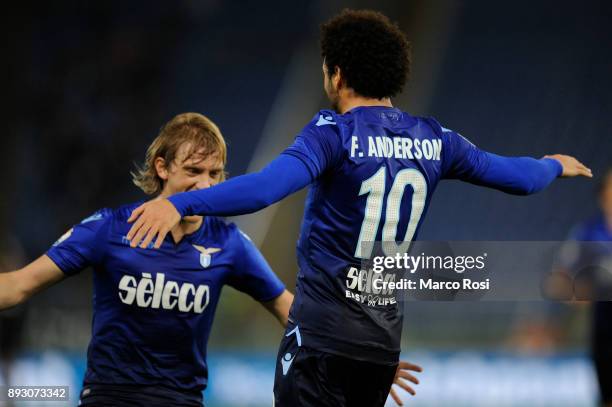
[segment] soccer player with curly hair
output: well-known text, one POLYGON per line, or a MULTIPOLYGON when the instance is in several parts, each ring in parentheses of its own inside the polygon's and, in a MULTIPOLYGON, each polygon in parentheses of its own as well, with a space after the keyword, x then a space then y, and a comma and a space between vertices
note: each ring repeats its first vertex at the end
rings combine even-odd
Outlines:
POLYGON ((392 106, 391 98, 400 93, 407 79, 410 65, 409 43, 399 27, 379 12, 361 10, 345 10, 322 25, 321 35, 324 87, 333 109, 320 111, 297 136, 293 144, 261 171, 235 178, 211 189, 179 194, 143 205, 135 210, 129 220, 134 223, 128 235, 133 247, 162 244, 165 234, 183 217, 195 214, 218 215, 235 215, 255 212, 310 184, 297 250, 299 267, 295 300, 290 311, 288 327, 279 349, 274 391, 276 407, 300 407, 383 406, 392 383, 396 379, 401 340, 402 310, 391 292, 376 292, 361 269, 361 262, 372 257, 373 242, 384 242, 383 248, 390 253, 405 252, 417 235, 435 188, 441 179, 456 179, 518 195, 532 194, 545 188, 558 177, 592 176, 589 169, 572 157, 557 154, 539 159, 527 157, 505 157, 482 151, 459 134, 442 126, 433 118, 415 117, 392 106))

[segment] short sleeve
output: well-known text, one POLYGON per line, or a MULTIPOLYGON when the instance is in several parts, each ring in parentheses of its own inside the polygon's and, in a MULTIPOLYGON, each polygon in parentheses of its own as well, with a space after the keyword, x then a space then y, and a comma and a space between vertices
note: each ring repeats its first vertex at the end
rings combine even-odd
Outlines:
POLYGON ((263 302, 272 300, 280 295, 285 289, 284 285, 274 273, 262 255, 245 233, 236 228, 233 239, 234 257, 235 261, 233 271, 228 280, 228 284, 240 291, 246 293, 258 301, 263 302))
POLYGON ((341 156, 342 145, 335 116, 332 112, 322 111, 296 136, 293 144, 284 150, 283 154, 291 155, 299 159, 305 164, 314 180, 327 169, 335 165, 341 156))
POLYGON ((46 254, 65 274, 70 275, 76 274, 91 265, 96 265, 101 260, 106 246, 100 237, 102 232, 109 222, 111 215, 111 211, 106 209, 97 212, 69 230, 57 241, 53 245, 46 254))

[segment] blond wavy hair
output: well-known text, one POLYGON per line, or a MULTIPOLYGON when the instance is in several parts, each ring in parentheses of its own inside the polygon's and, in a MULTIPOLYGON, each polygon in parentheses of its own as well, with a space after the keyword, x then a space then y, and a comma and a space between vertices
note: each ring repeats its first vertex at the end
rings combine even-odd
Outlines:
MULTIPOLYGON (((225 168, 227 156, 227 150, 225 141, 217 125, 205 116, 198 113, 183 113, 176 116, 164 125, 155 139, 147 149, 145 160, 141 166, 136 165, 136 170, 131 172, 133 183, 141 189, 148 195, 159 195, 163 189, 163 180, 158 176, 155 166, 155 160, 159 157, 163 158, 168 165, 174 163, 181 146, 188 142, 189 148, 184 160, 188 159, 195 154, 204 158, 217 153, 225 168)), ((221 180, 225 179, 225 172, 222 172, 221 180)))

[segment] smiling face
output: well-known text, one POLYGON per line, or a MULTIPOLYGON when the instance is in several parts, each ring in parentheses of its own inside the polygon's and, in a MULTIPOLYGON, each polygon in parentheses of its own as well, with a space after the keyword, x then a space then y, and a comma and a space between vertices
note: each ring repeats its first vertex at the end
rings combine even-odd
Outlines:
POLYGON ((224 180, 225 174, 223 170, 226 162, 226 154, 227 150, 225 141, 218 127, 208 118, 198 113, 183 113, 176 116, 163 126, 159 134, 147 149, 144 164, 132 172, 133 182, 148 195, 166 197, 176 193, 205 188, 224 180))
POLYGON ((224 170, 224 165, 219 153, 215 152, 206 156, 201 152, 196 152, 187 157, 192 149, 190 143, 185 143, 179 147, 175 160, 169 164, 161 157, 155 158, 155 166, 158 176, 163 182, 163 187, 160 196, 167 197, 177 193, 204 189, 217 184, 223 180, 224 170))

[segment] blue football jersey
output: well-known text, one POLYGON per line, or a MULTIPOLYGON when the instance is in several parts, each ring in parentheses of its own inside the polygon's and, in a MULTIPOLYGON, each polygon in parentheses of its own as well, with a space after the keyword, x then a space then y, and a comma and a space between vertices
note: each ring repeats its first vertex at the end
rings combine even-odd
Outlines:
POLYGON ((386 255, 405 253, 417 235, 433 193, 441 178, 454 178, 514 194, 530 194, 541 190, 562 174, 563 167, 557 160, 548 158, 538 160, 530 157, 503 157, 480 150, 461 135, 443 127, 433 119, 414 117, 395 108, 379 106, 361 106, 341 115, 329 110, 320 111, 283 153, 259 172, 237 177, 212 188, 178 194, 168 198, 180 214, 237 215, 257 211, 310 184, 298 246, 299 273, 288 333, 300 333, 303 345, 353 358, 384 363, 394 363, 398 360, 402 321, 401 310, 392 290, 378 289, 375 280, 394 281, 395 273, 374 274, 367 263, 381 249, 386 255))
POLYGON ((47 254, 65 274, 72 275, 91 265, 94 271, 93 322, 92 337, 88 349, 84 384, 124 384, 165 387, 192 394, 203 391, 207 383, 206 349, 215 311, 223 285, 228 284, 260 301, 271 301, 283 292, 284 286, 249 239, 234 225, 214 217, 205 217, 200 229, 184 238, 177 244, 168 236, 159 250, 130 248, 126 235, 130 227, 126 220, 137 205, 128 205, 115 210, 104 209, 78 224, 53 245, 47 254))
POLYGON ((391 290, 376 290, 372 282, 374 274, 360 265, 372 256, 373 242, 388 242, 383 246, 389 255, 405 251, 416 237, 436 186, 441 178, 456 178, 476 182, 486 170, 486 162, 481 162, 476 147, 460 135, 442 127, 434 119, 414 117, 395 108, 383 107, 358 107, 344 114, 326 110, 318 113, 296 138, 294 144, 283 152, 298 158, 308 167, 314 180, 308 195, 298 245, 299 272, 295 299, 289 318, 299 326, 302 343, 307 346, 353 358, 382 363, 397 363, 400 350, 402 310, 391 290))

